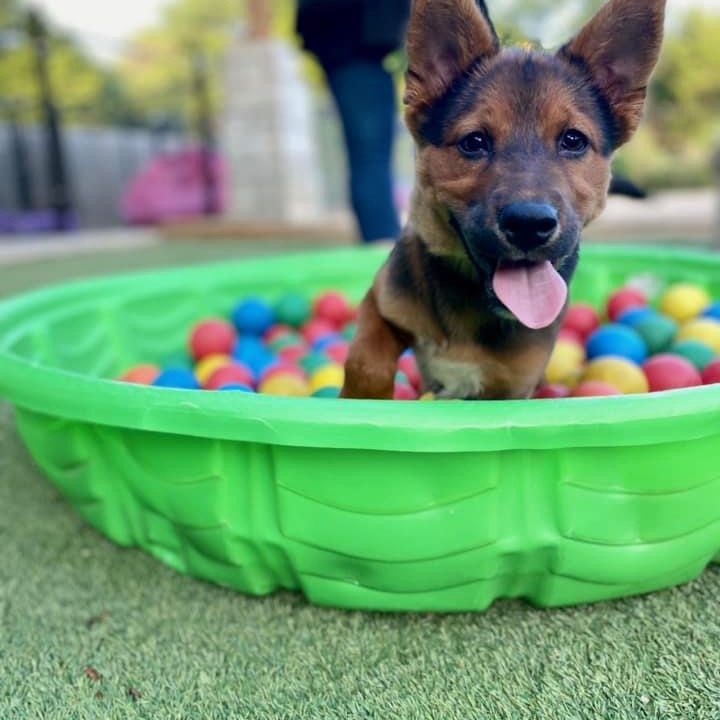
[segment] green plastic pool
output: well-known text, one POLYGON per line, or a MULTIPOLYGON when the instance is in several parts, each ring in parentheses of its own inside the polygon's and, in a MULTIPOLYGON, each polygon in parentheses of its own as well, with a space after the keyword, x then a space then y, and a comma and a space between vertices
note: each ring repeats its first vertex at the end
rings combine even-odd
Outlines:
MULTIPOLYGON (((334 286, 359 299, 386 251, 343 250, 119 277, 52 288, 0 303, 0 393, 16 406, 18 430, 38 464, 88 522, 119 544, 140 547, 181 572, 259 596, 283 588, 302 591, 314 603, 350 608, 414 611, 482 610, 500 597, 522 597, 542 606, 574 604, 651 591, 694 579, 720 552, 720 386, 646 396, 586 400, 500 403, 395 403, 279 398, 134 387, 106 380, 138 361, 157 361, 182 346, 189 326, 200 317, 227 313, 237 298, 254 293, 272 298, 289 289, 314 293, 334 286)), ((599 303, 630 276, 652 273, 667 281, 689 280, 701 283, 720 298, 720 257, 663 250, 587 247, 574 286, 574 299, 599 303)))

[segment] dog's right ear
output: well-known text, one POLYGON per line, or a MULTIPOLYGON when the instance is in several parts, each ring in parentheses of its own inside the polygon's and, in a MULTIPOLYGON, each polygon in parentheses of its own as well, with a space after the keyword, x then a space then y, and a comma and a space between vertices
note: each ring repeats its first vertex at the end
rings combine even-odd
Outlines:
POLYGON ((405 97, 409 118, 421 113, 445 94, 452 84, 477 62, 498 52, 500 44, 483 0, 414 0, 408 31, 407 46, 408 62, 407 85, 405 97))

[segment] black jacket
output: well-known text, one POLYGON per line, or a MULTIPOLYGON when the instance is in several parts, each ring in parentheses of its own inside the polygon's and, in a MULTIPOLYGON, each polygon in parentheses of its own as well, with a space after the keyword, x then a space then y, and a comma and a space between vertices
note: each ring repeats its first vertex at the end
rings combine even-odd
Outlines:
POLYGON ((298 10, 297 29, 306 49, 316 55, 324 67, 331 68, 359 59, 381 59, 402 46, 409 16, 411 0, 298 0, 298 10))

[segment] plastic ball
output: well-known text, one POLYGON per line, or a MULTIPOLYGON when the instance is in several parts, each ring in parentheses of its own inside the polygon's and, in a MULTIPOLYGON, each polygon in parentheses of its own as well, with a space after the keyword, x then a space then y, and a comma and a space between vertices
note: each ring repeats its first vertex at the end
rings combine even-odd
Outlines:
POLYGON ((618 316, 617 323, 631 327, 636 329, 638 325, 649 320, 653 320, 661 316, 653 308, 647 307, 635 307, 624 312, 618 316))
POLYGON ((334 363, 324 352, 311 352, 299 360, 300 367, 307 373, 311 375, 316 371, 334 363))
POLYGON ((268 345, 278 339, 294 332, 293 328, 286 324, 276 324, 267 330, 263 337, 264 343, 268 345))
POLYGON ((231 383, 218 388, 219 391, 233 391, 246 393, 251 394, 255 392, 253 388, 247 385, 235 383, 231 383))
POLYGON ((227 355, 209 355, 200 361, 195 368, 195 374, 201 385, 205 385, 215 371, 222 367, 232 365, 233 361, 231 357, 227 355))
POLYGON ((341 387, 344 383, 344 369, 342 366, 333 364, 320 369, 311 375, 310 382, 312 393, 324 387, 341 387))
POLYGON ((238 360, 244 364, 249 365, 254 358, 267 353, 267 348, 261 339, 255 336, 247 336, 239 338, 232 353, 234 359, 238 360))
POLYGON ((261 378, 270 369, 282 364, 282 362, 278 356, 266 350, 261 354, 254 357, 248 362, 243 363, 252 370, 253 373, 256 378, 261 378))
POLYGON ((616 322, 621 315, 629 310, 648 306, 648 300, 644 293, 634 288, 624 288, 612 294, 608 302, 607 309, 607 316, 612 322, 616 322))
POLYGON ((593 360, 597 358, 606 356, 623 357, 641 365, 647 357, 648 352, 643 338, 634 330, 622 325, 612 324, 604 327, 595 332, 589 339, 587 345, 587 354, 589 359, 593 360))
POLYGON ((720 360, 714 360, 707 365, 702 374, 702 380, 704 385, 716 384, 720 383, 720 360))
POLYGON ((334 333, 329 335, 323 336, 317 339, 312 345, 313 350, 318 351, 322 351, 340 342, 344 342, 344 341, 341 335, 334 333))
POLYGON ((348 356, 350 347, 347 342, 338 342, 328 347, 324 351, 331 360, 341 365, 344 365, 348 356))
POLYGON ((330 323, 336 330, 341 328, 352 318, 352 309, 348 300, 342 293, 331 291, 323 294, 316 299, 314 306, 314 313, 317 318, 323 319, 330 323))
POLYGON ((678 355, 683 357, 690 361, 700 372, 703 372, 710 363, 717 357, 714 351, 702 342, 692 340, 679 342, 673 345, 671 349, 672 354, 678 355))
POLYGON ((657 316, 644 319, 635 324, 633 329, 638 333, 645 343, 649 353, 651 355, 667 351, 673 343, 678 330, 678 326, 672 319, 659 315, 655 315, 657 316))
POLYGON ((312 319, 302 327, 302 334, 305 340, 308 344, 312 345, 318 340, 323 337, 336 334, 336 328, 326 320, 322 319, 312 319))
POLYGON ((407 377, 410 383, 415 389, 419 389, 422 384, 422 377, 414 354, 403 354, 398 361, 398 367, 407 377))
POLYGON ((696 285, 685 283, 681 283, 672 286, 662 296, 660 306, 663 313, 682 323, 701 315, 711 304, 711 298, 704 289, 696 285))
POLYGON ((200 389, 200 385, 194 374, 190 371, 183 368, 169 368, 162 371, 152 384, 157 387, 196 390, 200 389))
POLYGON ((681 327, 677 337, 677 341, 693 340, 701 342, 713 349, 716 353, 720 353, 720 322, 714 320, 709 318, 695 320, 690 322, 681 327))
POLYGON ((419 400, 424 402, 435 401, 436 397, 434 393, 432 392, 427 392, 420 396, 419 400))
POLYGON ((582 367, 585 360, 585 349, 575 343, 562 340, 556 343, 549 362, 545 372, 545 377, 548 384, 553 385, 566 385, 571 386, 577 383, 582 373, 582 367))
POLYGON ((702 377, 693 364, 683 357, 669 354, 657 355, 646 362, 643 369, 649 384, 650 393, 698 386, 702 384, 702 377))
POLYGON ((606 382, 598 381, 585 381, 575 388, 572 393, 572 397, 579 398, 618 396, 624 394, 619 390, 606 382))
POLYGON ((274 307, 275 315, 278 321, 294 328, 299 328, 306 323, 311 315, 311 305, 307 297, 298 293, 287 293, 278 299, 274 307))
POLYGON ((711 318, 720 321, 720 302, 715 301, 703 312, 703 317, 711 318))
POLYGON ((307 382, 303 379, 293 374, 283 373, 279 373, 270 377, 263 381, 259 388, 261 393, 274 396, 304 397, 309 395, 309 390, 307 382))
POLYGON ((194 362, 188 353, 183 351, 177 351, 179 352, 172 353, 164 358, 160 363, 161 368, 181 368, 189 370, 193 370, 194 362))
POLYGON ((539 387, 534 396, 535 399, 561 399, 569 397, 571 393, 571 389, 565 385, 555 384, 546 384, 539 387))
POLYGON ((216 369, 209 377, 205 385, 206 390, 216 390, 223 386, 230 384, 239 384, 251 386, 255 383, 252 371, 248 368, 239 364, 232 364, 216 369))
POLYGON ((344 338, 349 341, 354 340, 357 334, 358 326, 356 322, 350 322, 343 328, 341 333, 344 338))
POLYGON ((393 399, 401 401, 413 401, 418 399, 417 391, 408 384, 400 383, 396 383, 394 389, 393 399))
POLYGON ((197 324, 192 331, 189 346, 193 358, 198 361, 210 355, 231 355, 237 342, 237 334, 235 328, 229 323, 223 320, 208 320, 197 324))
POLYGON ((301 368, 296 365, 283 362, 278 360, 278 361, 271 365, 264 371, 260 377, 260 384, 266 383, 269 380, 277 376, 293 376, 302 381, 305 382, 307 381, 306 375, 301 368))
POLYGON ((332 387, 328 386, 328 387, 321 388, 312 393, 312 397, 317 398, 336 399, 340 397, 341 389, 340 387, 332 387))
POLYGON ((584 342, 589 336, 599 328, 600 324, 600 319, 598 313, 592 306, 580 303, 572 305, 569 309, 563 322, 563 327, 575 331, 584 342))
POLYGON ((649 391, 648 381, 641 368, 626 358, 609 356, 597 359, 590 363, 583 374, 582 382, 595 381, 606 383, 625 394, 643 394, 649 391))
POLYGON ((147 385, 152 385, 161 373, 161 369, 154 365, 139 365, 132 368, 118 378, 119 381, 132 384, 147 385))
POLYGON ((270 304, 259 298, 248 298, 239 303, 232 311, 232 319, 235 326, 241 334, 254 335, 261 336, 275 323, 275 316, 270 304))
POLYGON ((271 342, 267 343, 267 348, 274 352, 278 353, 289 347, 305 346, 304 338, 294 331, 282 335, 276 338, 271 342))
POLYGON ((564 341, 569 342, 584 348, 585 340, 577 331, 570 328, 562 327, 558 334, 557 341, 564 341))
POLYGON ((303 345, 294 345, 282 349, 278 354, 282 361, 292 364, 298 363, 300 359, 306 355, 308 351, 303 345))

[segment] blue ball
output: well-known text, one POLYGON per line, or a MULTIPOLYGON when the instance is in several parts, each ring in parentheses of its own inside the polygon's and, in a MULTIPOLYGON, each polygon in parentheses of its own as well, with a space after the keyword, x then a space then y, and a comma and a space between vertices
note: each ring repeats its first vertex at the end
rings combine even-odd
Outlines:
POLYGON ((634 328, 639 324, 648 320, 658 318, 658 313, 653 308, 647 307, 643 307, 641 308, 635 308, 628 310, 620 315, 617 321, 619 324, 634 328))
POLYGON ((260 355, 252 359, 249 366, 256 378, 260 378, 269 368, 279 363, 280 361, 276 355, 266 351, 263 355, 260 355))
POLYGON ((612 324, 601 328, 591 335, 587 343, 587 355, 590 360, 605 356, 623 357, 637 364, 641 364, 647 359, 648 353, 647 347, 642 337, 634 330, 623 325, 612 324))
POLYGON ((230 384, 219 387, 219 391, 234 391, 246 393, 254 393, 254 390, 250 387, 246 385, 240 384, 230 384))
POLYGON ((162 371, 153 384, 154 386, 168 388, 198 390, 201 388, 197 379, 193 373, 187 369, 174 367, 166 369, 162 371))
POLYGON ((322 351, 340 342, 346 342, 342 335, 336 333, 332 333, 321 337, 314 342, 312 346, 314 351, 322 351))
POLYGON ((272 308, 268 303, 261 299, 257 298, 250 298, 243 301, 236 306, 232 313, 232 320, 239 332, 243 334, 259 336, 264 334, 275 322, 275 316, 272 308))
POLYGON ((720 320, 720 302, 714 302, 711 306, 704 311, 703 316, 711 319, 720 320))
POLYGON ((233 352, 233 358, 246 365, 251 366, 253 361, 257 358, 266 355, 268 351, 263 342, 258 336, 244 336, 239 339, 233 352))

